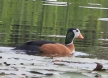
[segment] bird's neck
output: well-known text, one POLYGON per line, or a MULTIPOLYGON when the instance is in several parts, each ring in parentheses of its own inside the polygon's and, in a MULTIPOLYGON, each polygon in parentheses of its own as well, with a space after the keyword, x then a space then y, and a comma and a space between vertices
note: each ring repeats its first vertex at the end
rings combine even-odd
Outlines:
POLYGON ((74 44, 70 44, 65 46, 73 53, 75 51, 75 47, 74 44))
POLYGON ((66 34, 65 43, 66 47, 71 51, 72 54, 75 50, 75 48, 73 43, 74 37, 74 33, 72 32, 70 32, 66 34))
POLYGON ((66 34, 65 43, 67 45, 73 44, 74 37, 74 33, 70 33, 72 32, 66 34))

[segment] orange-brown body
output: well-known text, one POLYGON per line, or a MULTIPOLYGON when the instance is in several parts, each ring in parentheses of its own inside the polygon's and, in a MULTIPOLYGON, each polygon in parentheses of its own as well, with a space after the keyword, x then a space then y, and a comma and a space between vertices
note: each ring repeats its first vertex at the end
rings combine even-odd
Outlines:
POLYGON ((40 51, 41 49, 42 53, 47 54, 51 54, 64 55, 68 55, 73 54, 71 53, 75 50, 74 45, 75 44, 66 45, 66 46, 62 44, 57 43, 55 44, 45 44, 40 47, 40 51))

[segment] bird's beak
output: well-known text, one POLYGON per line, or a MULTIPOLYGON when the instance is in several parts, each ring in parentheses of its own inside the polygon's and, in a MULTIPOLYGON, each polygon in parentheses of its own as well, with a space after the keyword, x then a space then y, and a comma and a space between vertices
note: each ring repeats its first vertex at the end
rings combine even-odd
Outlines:
POLYGON ((84 39, 83 35, 80 33, 78 37, 80 39, 84 39))

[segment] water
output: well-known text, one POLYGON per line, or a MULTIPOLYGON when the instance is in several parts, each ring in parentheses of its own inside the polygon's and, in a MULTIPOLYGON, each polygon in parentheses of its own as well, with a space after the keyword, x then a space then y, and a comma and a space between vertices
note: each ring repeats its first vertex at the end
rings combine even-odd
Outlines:
POLYGON ((44 0, 43 2, 40 0, 13 0, 9 1, 5 0, 1 0, 0 3, 0 16, 0 35, 1 35, 0 39, 1 43, 0 41, 1 46, 9 46, 14 47, 19 45, 27 41, 32 40, 38 40, 42 39, 46 40, 50 40, 58 42, 64 43, 65 36, 66 32, 67 29, 72 27, 75 28, 79 28, 84 37, 84 40, 80 40, 76 39, 74 41, 77 52, 78 51, 84 52, 89 54, 93 54, 95 55, 90 57, 95 58, 108 59, 107 55, 108 53, 108 43, 107 38, 108 40, 107 32, 108 34, 107 21, 108 14, 107 13, 108 7, 107 5, 108 1, 106 0, 88 0, 84 1, 70 0, 59 0, 50 2, 48 1, 45 2, 44 0))
POLYGON ((75 54, 73 55, 78 56, 76 57, 56 57, 50 58, 52 57, 39 56, 35 56, 23 54, 17 54, 12 50, 10 50, 14 47, 0 47, 1 52, 0 53, 0 77, 7 78, 25 78, 37 77, 46 78, 76 78, 80 77, 81 78, 95 78, 95 76, 97 76, 103 78, 107 78, 108 74, 108 60, 97 59, 83 58, 78 57, 79 56, 88 56, 88 54, 80 52, 75 52, 75 54), (107 69, 100 72, 96 71, 93 71, 95 67, 96 68, 96 63, 99 63, 103 65, 103 69, 107 69))
POLYGON ((83 1, 77 0, 53 0, 53 2, 50 1, 52 0, 42 2, 42 0, 0 0, 0 46, 8 46, 6 47, 0 47, 0 77, 5 78, 25 78, 29 77, 56 78, 94 78, 97 76, 103 78, 107 78, 108 76, 108 37, 107 33, 108 29, 108 12, 107 14, 108 6, 108 1, 106 0, 87 0, 83 1), (37 56, 27 55, 22 52, 19 52, 23 54, 17 54, 12 50, 11 51, 12 48, 21 44, 29 40, 41 40, 41 39, 54 41, 64 43, 65 36, 67 29, 72 27, 75 28, 79 28, 85 39, 81 40, 75 39, 74 42, 76 49, 76 53, 75 51, 74 57, 56 57, 52 58, 43 56, 37 56), (106 71, 102 71, 100 72, 96 71, 92 71, 96 66, 96 62, 101 63, 106 71))

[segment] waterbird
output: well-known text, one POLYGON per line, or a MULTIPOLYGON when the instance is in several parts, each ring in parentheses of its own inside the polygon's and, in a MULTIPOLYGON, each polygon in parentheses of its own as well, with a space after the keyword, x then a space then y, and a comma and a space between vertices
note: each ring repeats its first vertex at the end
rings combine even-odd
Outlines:
POLYGON ((67 31, 66 37, 65 40, 65 44, 63 44, 56 42, 44 40, 41 40, 29 41, 19 46, 14 48, 14 50, 22 50, 26 51, 27 54, 36 55, 34 54, 39 55, 37 54, 41 55, 48 54, 48 55, 57 56, 64 56, 73 54, 75 50, 75 47, 73 43, 74 38, 84 39, 82 38, 84 38, 79 29, 77 28, 69 28, 67 31))

